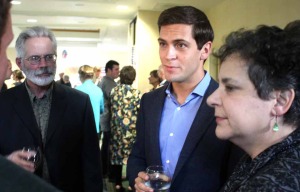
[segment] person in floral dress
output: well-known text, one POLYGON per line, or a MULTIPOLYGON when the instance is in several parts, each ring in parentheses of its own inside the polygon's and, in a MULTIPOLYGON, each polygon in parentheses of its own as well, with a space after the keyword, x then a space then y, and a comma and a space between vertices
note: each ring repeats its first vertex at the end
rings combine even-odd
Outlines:
POLYGON ((112 114, 111 121, 111 140, 110 145, 111 163, 112 167, 110 179, 115 181, 117 191, 124 191, 124 188, 122 186, 122 166, 127 164, 127 160, 136 137, 136 124, 137 116, 140 104, 141 92, 138 90, 132 87, 132 84, 135 79, 136 75, 135 69, 131 66, 126 66, 121 69, 120 75, 120 84, 111 90, 111 110, 112 114))

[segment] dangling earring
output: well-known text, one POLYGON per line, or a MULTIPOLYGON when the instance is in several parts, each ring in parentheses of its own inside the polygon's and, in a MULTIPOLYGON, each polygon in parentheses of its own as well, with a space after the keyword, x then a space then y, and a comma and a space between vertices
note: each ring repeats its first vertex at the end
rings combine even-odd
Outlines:
POLYGON ((277 121, 277 114, 275 118, 275 123, 273 127, 273 131, 275 132, 279 131, 279 127, 277 121))

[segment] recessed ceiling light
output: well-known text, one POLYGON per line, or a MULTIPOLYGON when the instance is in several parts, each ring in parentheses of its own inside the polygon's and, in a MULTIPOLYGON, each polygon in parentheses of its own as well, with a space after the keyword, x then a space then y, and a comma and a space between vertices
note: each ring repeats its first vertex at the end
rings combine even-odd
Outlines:
POLYGON ((127 10, 128 8, 128 6, 124 5, 118 5, 116 8, 120 10, 127 10))
POLYGON ((76 3, 75 6, 84 6, 86 4, 82 3, 76 3))
POLYGON ((35 19, 27 19, 27 22, 30 23, 36 23, 38 21, 35 19))
POLYGON ((10 2, 12 3, 11 4, 15 5, 19 5, 23 2, 15 0, 14 0, 10 2))

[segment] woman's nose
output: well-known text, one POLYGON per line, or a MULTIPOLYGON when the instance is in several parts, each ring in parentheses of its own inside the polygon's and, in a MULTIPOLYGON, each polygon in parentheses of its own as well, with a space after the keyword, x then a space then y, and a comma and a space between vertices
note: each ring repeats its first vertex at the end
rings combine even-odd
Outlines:
POLYGON ((217 89, 209 96, 207 100, 207 104, 211 107, 215 107, 216 105, 220 105, 219 92, 219 88, 217 89))

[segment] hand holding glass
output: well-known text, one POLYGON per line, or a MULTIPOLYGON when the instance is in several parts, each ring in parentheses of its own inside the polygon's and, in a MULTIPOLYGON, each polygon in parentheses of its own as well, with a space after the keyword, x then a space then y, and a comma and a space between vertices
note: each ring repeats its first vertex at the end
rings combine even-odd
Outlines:
POLYGON ((146 170, 147 175, 149 176, 149 180, 145 182, 145 185, 152 188, 155 192, 166 191, 170 188, 171 182, 171 177, 169 172, 163 168, 163 166, 156 165, 154 166, 149 166, 146 170))
POLYGON ((34 152, 35 154, 31 156, 27 157, 27 159, 25 159, 25 160, 33 162, 34 164, 35 169, 40 165, 41 161, 41 152, 39 147, 23 147, 23 151, 30 152, 34 152))

